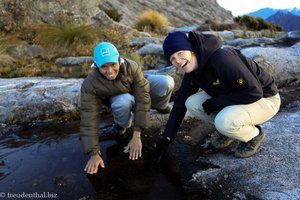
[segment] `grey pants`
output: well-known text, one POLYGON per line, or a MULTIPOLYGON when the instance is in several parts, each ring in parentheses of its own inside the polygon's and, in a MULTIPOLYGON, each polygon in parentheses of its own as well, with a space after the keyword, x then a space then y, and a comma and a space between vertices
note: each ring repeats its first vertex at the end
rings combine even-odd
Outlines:
POLYGON ((211 98, 207 93, 202 91, 190 96, 187 100, 185 104, 189 112, 198 118, 209 123, 213 124, 220 133, 228 137, 236 139, 241 141, 246 142, 250 141, 254 136, 255 130, 255 125, 257 125, 265 122, 272 118, 278 111, 280 107, 281 101, 279 94, 266 98, 262 98, 254 103, 242 105, 234 105, 225 107, 221 111, 217 112, 207 115, 202 106, 202 103, 211 98))
MULTIPOLYGON (((148 75, 147 80, 149 81, 150 87, 151 107, 157 109, 162 109, 166 108, 171 97, 174 86, 174 81, 172 77, 165 75, 148 75)), ((116 124, 124 128, 130 127, 132 122, 132 109, 135 105, 135 101, 134 96, 128 93, 125 93, 117 95, 111 97, 110 100, 113 117, 116 124)))

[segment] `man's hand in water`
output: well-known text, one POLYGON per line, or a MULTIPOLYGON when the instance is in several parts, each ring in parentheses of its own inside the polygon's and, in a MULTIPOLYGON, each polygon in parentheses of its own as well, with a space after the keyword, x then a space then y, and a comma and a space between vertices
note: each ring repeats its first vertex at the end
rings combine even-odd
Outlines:
POLYGON ((141 136, 141 131, 134 131, 132 139, 130 141, 126 147, 124 147, 124 151, 125 153, 129 153, 129 159, 134 160, 135 160, 142 156, 142 144, 140 134, 141 136))
POLYGON ((104 162, 100 155, 101 154, 94 154, 96 155, 92 155, 86 165, 84 169, 84 171, 85 171, 90 174, 94 174, 98 172, 98 169, 99 165, 103 168, 105 168, 104 162))

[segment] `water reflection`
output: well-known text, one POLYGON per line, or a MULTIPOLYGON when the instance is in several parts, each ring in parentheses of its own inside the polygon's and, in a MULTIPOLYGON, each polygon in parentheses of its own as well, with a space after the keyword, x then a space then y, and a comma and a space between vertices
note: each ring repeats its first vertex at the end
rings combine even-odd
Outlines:
POLYGON ((78 126, 74 124, 70 126, 64 125, 28 129, 21 132, 12 134, 0 140, 0 187, 2 192, 14 194, 27 193, 36 193, 40 194, 44 193, 57 194, 58 199, 155 199, 181 199, 181 194, 178 186, 162 173, 160 167, 153 163, 153 152, 145 148, 143 154, 143 158, 135 161, 130 161, 127 154, 122 153, 124 145, 111 140, 101 142, 100 145, 106 164, 106 168, 101 170, 97 175, 87 175, 83 170, 84 166, 88 160, 87 156, 83 154, 78 132, 78 126))

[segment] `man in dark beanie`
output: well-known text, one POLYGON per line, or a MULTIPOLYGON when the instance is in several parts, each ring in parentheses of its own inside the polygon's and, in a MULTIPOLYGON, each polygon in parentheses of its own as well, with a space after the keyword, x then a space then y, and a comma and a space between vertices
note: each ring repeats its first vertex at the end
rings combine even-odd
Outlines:
POLYGON ((278 112, 281 101, 273 77, 252 60, 244 56, 237 50, 229 48, 221 48, 221 42, 217 37, 210 35, 198 34, 194 32, 190 32, 186 34, 182 32, 172 32, 164 39, 163 48, 166 59, 175 67, 185 72, 180 89, 175 99, 173 108, 170 115, 161 139, 157 145, 157 163, 165 156, 169 145, 175 138, 178 130, 185 115, 187 110, 197 118, 214 125, 218 132, 218 137, 212 139, 211 143, 213 147, 219 149, 227 147, 235 140, 240 141, 240 145, 236 150, 234 155, 237 157, 249 157, 257 153, 266 135, 259 125, 269 120, 278 112))

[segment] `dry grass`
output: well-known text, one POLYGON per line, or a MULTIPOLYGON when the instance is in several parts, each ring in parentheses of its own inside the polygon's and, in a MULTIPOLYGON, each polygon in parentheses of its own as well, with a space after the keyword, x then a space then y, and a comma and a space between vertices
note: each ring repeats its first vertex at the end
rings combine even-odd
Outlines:
POLYGON ((135 24, 135 28, 141 31, 152 31, 161 33, 165 31, 167 26, 169 25, 169 21, 167 17, 157 11, 153 10, 149 10, 142 12, 140 16, 138 18, 135 24))

